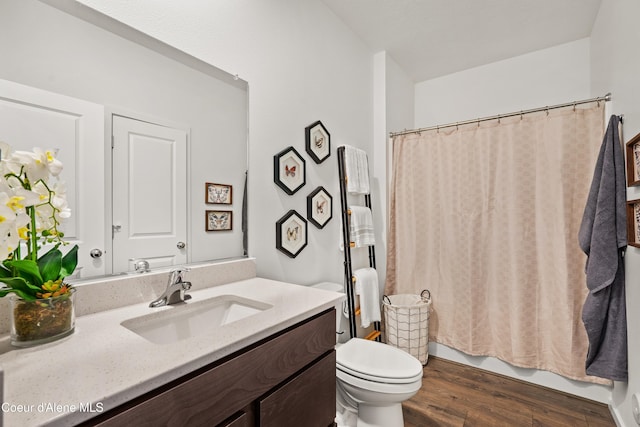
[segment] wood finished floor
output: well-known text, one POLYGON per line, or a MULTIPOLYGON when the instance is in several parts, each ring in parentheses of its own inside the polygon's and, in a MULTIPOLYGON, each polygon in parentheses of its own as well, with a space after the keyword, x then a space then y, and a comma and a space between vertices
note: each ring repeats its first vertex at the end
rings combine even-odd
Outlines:
POLYGON ((522 426, 577 427, 616 427, 615 423, 606 405, 573 396, 446 360, 430 357, 428 363, 424 368, 422 389, 411 399, 403 404, 405 427, 418 427, 439 426, 450 427, 499 426, 518 427, 522 426))

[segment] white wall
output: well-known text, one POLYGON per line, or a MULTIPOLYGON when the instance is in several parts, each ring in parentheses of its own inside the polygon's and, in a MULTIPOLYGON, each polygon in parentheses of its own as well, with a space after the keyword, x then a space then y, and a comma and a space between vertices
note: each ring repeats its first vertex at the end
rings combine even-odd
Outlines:
POLYGON ((589 39, 583 39, 574 42, 441 77, 416 84, 415 126, 422 127, 450 123, 572 101, 590 97, 589 46, 589 39))
POLYGON ((373 172, 372 186, 377 197, 372 200, 372 205, 376 230, 385 230, 376 242, 377 270, 379 274, 380 292, 383 292, 386 273, 386 233, 388 213, 387 198, 389 178, 388 161, 388 133, 395 130, 413 127, 414 105, 414 83, 393 59, 385 51, 374 54, 374 84, 373 91, 374 97, 373 154, 370 168, 373 172))
MULTIPOLYGON (((577 41, 423 82, 416 84, 415 127, 423 127, 450 123, 583 99, 591 98, 590 75, 590 43, 588 38, 577 41)), ((599 401, 608 403, 610 396, 610 388, 602 386, 571 381, 549 372, 516 368, 494 358, 472 357, 442 345, 431 343, 430 350, 433 354, 560 390, 599 401)))
POLYGON ((337 250, 340 223, 336 149, 338 144, 348 144, 372 151, 372 55, 361 41, 320 1, 273 0, 266 2, 243 0, 223 0, 212 2, 195 0, 175 1, 141 0, 134 2, 115 2, 108 0, 81 0, 85 4, 242 78, 249 82, 250 171, 249 200, 249 253, 256 257, 259 276, 305 284, 328 280, 342 283, 343 273, 342 254, 337 250), (306 218, 306 196, 320 184, 334 196, 333 218, 321 231, 309 223, 308 245, 294 260, 275 249, 275 222, 292 208, 306 218), (273 155, 291 145, 305 157, 307 168, 306 185, 293 196, 288 196, 273 183, 273 155), (304 147, 304 127, 320 119, 331 134, 332 156, 317 166, 306 153, 304 147))
MULTIPOLYGON (((637 53, 640 45, 640 32, 637 25, 637 18, 640 14, 640 3, 636 0, 603 0, 591 36, 591 56, 592 92, 612 91, 613 114, 624 114, 623 139, 625 143, 640 131, 640 58, 637 53)), ((626 287, 628 326, 629 383, 615 382, 611 404, 615 414, 621 425, 630 427, 636 425, 632 415, 631 400, 632 393, 640 393, 640 313, 638 309, 640 302, 640 249, 629 247, 626 253, 626 287)), ((633 187, 628 189, 627 195, 629 200, 640 198, 640 188, 633 187)))

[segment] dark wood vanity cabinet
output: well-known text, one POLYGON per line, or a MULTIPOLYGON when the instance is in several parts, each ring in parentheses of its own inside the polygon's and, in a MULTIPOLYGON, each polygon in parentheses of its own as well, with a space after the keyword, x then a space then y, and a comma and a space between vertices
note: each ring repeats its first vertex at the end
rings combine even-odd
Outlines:
POLYGON ((297 427, 332 426, 335 418, 335 310, 331 309, 306 320, 227 357, 105 413, 81 425, 88 426, 194 426, 243 427, 258 426, 297 427))

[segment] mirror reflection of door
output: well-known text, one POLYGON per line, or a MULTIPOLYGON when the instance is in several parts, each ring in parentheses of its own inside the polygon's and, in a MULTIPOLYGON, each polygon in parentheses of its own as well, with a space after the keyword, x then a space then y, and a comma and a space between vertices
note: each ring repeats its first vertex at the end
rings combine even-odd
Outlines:
POLYGON ((119 190, 113 192, 113 273, 134 271, 138 261, 146 261, 151 268, 187 263, 187 131, 121 116, 113 115, 112 126, 113 137, 112 174, 113 188, 119 190))
POLYGON ((0 139, 15 150, 32 151, 35 147, 58 150, 57 156, 64 166, 59 178, 65 183, 67 200, 71 211, 71 217, 61 225, 66 240, 70 244, 64 252, 74 244, 78 245, 78 267, 75 273, 76 277, 88 277, 105 274, 105 258, 90 256, 92 250, 104 251, 105 247, 104 216, 104 107, 97 104, 0 79, 0 139))

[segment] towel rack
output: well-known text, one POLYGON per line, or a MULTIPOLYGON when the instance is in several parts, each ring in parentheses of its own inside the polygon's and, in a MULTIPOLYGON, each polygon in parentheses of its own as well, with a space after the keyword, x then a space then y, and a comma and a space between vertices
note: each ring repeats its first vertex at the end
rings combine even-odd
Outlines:
MULTIPOLYGON (((355 247, 355 243, 350 241, 350 220, 351 210, 349 209, 347 187, 348 178, 346 174, 345 149, 342 145, 337 150, 338 166, 340 189, 342 228, 342 233, 344 253, 344 263, 345 285, 347 296, 347 304, 349 319, 349 325, 350 335, 352 338, 357 336, 356 325, 356 316, 359 315, 359 309, 355 310, 355 294, 354 287, 355 279, 352 264, 351 249, 355 247)), ((374 323, 374 330, 365 337, 365 339, 381 341, 381 332, 380 321, 374 323)), ((375 253, 375 249, 373 245, 368 246, 369 267, 376 269, 375 253)), ((371 196, 368 192, 364 197, 365 201, 365 206, 371 209, 371 196)))

